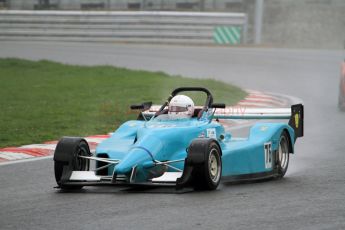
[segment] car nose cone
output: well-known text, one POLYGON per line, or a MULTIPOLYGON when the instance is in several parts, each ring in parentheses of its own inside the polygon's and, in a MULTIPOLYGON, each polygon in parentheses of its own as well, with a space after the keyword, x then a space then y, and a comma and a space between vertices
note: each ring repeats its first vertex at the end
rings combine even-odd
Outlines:
POLYGON ((143 164, 143 163, 151 160, 152 162, 152 159, 149 153, 143 149, 139 148, 133 148, 124 158, 114 169, 114 173, 117 174, 125 174, 130 173, 133 168, 134 167, 143 164))

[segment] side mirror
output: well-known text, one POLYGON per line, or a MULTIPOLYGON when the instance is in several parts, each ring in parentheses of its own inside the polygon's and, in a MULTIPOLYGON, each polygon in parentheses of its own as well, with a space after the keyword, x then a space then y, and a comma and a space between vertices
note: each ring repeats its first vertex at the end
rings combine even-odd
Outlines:
POLYGON ((211 108, 218 108, 225 109, 226 105, 223 103, 213 103, 211 106, 211 108))
POLYGON ((145 102, 140 105, 132 105, 129 107, 133 110, 142 110, 144 111, 150 109, 152 105, 152 102, 145 102))

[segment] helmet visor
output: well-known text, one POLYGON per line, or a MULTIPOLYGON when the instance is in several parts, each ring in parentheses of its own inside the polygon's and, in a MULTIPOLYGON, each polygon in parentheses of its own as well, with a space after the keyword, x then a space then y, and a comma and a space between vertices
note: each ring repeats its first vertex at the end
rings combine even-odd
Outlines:
POLYGON ((172 112, 184 112, 188 111, 187 107, 175 106, 170 106, 169 111, 172 112))

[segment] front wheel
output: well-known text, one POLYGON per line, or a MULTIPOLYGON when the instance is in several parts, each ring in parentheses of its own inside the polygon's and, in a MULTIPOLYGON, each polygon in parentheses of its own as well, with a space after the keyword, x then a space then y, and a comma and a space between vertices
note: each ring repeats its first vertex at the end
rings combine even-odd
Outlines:
POLYGON ((197 155, 202 156, 203 160, 198 164, 193 165, 193 173, 192 171, 193 185, 194 189, 199 190, 215 190, 218 186, 220 182, 221 178, 222 170, 221 151, 216 141, 212 140, 202 139, 198 139, 192 143, 189 149, 189 157, 193 157, 193 155, 195 159, 197 155))
POLYGON ((288 135, 285 130, 281 135, 280 137, 279 144, 277 152, 277 161, 278 177, 280 178, 284 177, 285 174, 288 168, 289 160, 289 139, 288 135))
POLYGON ((54 166, 55 178, 57 183, 61 189, 66 189, 75 190, 80 189, 84 186, 76 185, 69 185, 64 183, 70 178, 72 171, 89 171, 89 160, 81 157, 84 156, 89 156, 91 155, 88 144, 84 139, 80 138, 73 138, 67 137, 61 139, 58 143, 54 153, 54 166))

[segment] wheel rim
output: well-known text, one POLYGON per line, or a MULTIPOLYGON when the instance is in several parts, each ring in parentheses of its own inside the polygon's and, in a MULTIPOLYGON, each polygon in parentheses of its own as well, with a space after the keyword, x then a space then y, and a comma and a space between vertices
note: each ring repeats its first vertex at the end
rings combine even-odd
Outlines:
POLYGON ((86 163, 87 163, 86 159, 79 157, 82 156, 87 156, 87 151, 83 146, 79 146, 76 152, 75 163, 75 170, 79 171, 83 171, 86 170, 86 163))
POLYGON ((288 148, 287 141, 285 136, 282 136, 280 140, 279 149, 279 154, 278 152, 279 160, 279 165, 280 167, 283 171, 286 170, 286 169, 288 165, 288 155, 289 153, 288 148))
POLYGON ((216 183, 219 181, 221 168, 219 157, 219 155, 216 149, 212 149, 210 154, 209 157, 209 172, 211 180, 215 183, 216 183))

